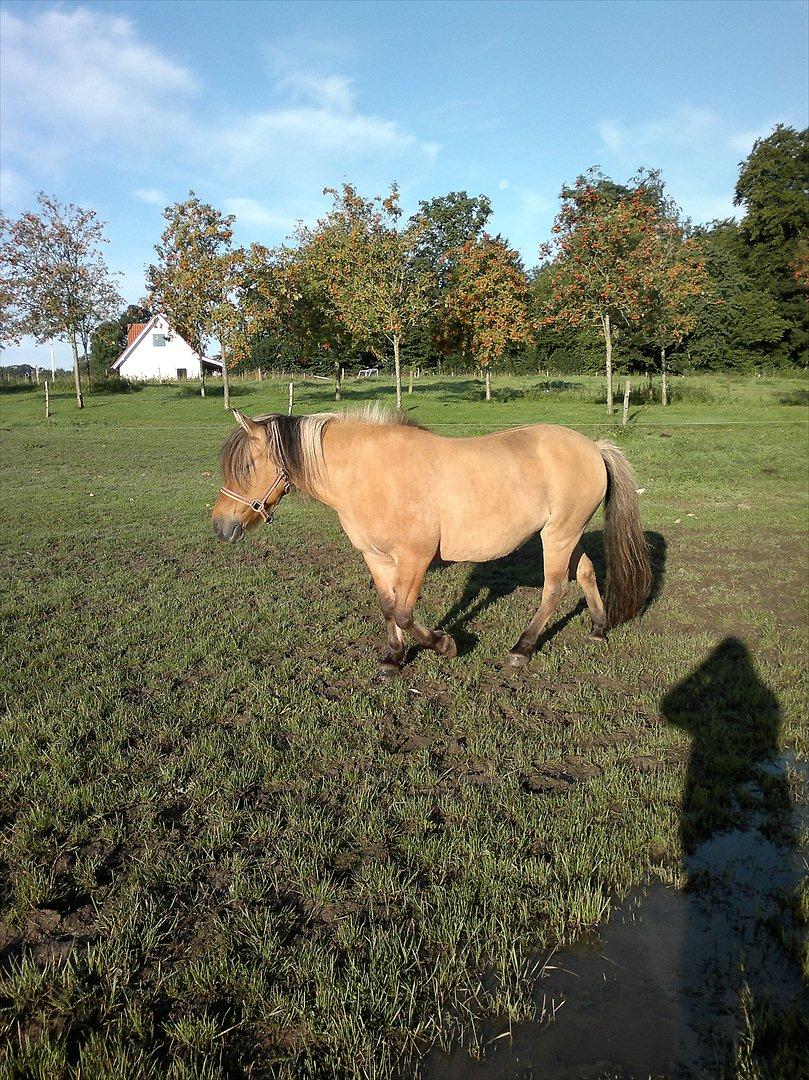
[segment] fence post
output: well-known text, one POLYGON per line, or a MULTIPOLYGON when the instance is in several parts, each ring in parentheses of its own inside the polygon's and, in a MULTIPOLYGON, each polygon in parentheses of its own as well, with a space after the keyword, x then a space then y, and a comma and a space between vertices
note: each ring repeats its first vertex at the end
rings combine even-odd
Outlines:
POLYGON ((622 426, 626 426, 628 421, 628 417, 631 389, 630 379, 626 378, 625 387, 623 409, 622 426))
POLYGON ((47 380, 44 381, 45 401, 45 415, 46 419, 50 417, 49 398, 49 385, 47 380))
POLYGON ((289 386, 289 396, 288 411, 288 415, 292 415, 294 394, 294 383, 290 381, 289 386))

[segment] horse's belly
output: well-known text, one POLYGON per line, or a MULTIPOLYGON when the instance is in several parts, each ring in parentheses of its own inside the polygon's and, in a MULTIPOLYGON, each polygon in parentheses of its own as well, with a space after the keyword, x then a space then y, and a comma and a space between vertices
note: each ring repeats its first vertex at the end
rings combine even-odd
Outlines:
POLYGON ((495 529, 490 523, 483 527, 471 526, 465 529, 450 529, 442 532, 439 549, 441 559, 450 562, 485 562, 506 556, 517 548, 539 529, 539 524, 531 522, 509 527, 500 522, 495 529))

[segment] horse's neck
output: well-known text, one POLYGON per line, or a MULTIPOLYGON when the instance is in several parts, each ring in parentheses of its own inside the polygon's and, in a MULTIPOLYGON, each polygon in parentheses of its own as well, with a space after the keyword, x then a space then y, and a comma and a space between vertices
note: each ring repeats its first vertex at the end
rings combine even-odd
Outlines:
POLYGON ((324 475, 321 481, 312 484, 308 493, 317 500, 340 513, 345 507, 351 496, 352 477, 373 452, 374 434, 378 429, 368 426, 339 421, 329 426, 324 433, 323 442, 324 475))

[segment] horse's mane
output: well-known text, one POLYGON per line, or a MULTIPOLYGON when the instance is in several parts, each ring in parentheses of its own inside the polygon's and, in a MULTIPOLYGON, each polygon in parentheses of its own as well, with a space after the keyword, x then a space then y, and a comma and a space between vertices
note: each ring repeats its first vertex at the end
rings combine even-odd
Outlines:
MULTIPOLYGON (((311 494, 325 478, 325 464, 323 454, 323 437, 326 430, 332 423, 345 423, 350 422, 372 426, 394 426, 418 428, 423 430, 422 426, 399 413, 373 403, 360 409, 341 413, 320 413, 303 416, 289 416, 282 414, 266 414, 252 418, 254 422, 266 426, 268 434, 268 455, 275 465, 284 471, 294 486, 304 492, 311 494)), ((246 484, 254 470, 248 435, 239 425, 223 443, 221 458, 222 474, 228 486, 246 484)))

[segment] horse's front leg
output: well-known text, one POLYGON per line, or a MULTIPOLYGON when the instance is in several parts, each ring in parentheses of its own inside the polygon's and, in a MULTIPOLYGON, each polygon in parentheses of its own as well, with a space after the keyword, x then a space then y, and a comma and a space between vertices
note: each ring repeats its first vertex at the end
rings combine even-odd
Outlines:
POLYGON ((394 587, 394 619, 399 629, 408 631, 421 647, 432 649, 449 659, 457 656, 457 648, 454 639, 448 634, 442 631, 428 629, 415 620, 413 610, 418 599, 423 579, 430 561, 430 556, 423 561, 413 558, 399 559, 394 587))
POLYGON ((379 664, 379 674, 381 678, 392 678, 400 671, 405 652, 403 632, 394 619, 395 597, 395 577, 397 569, 393 562, 369 553, 362 553, 371 574, 375 586, 386 623, 388 639, 388 652, 379 664))

